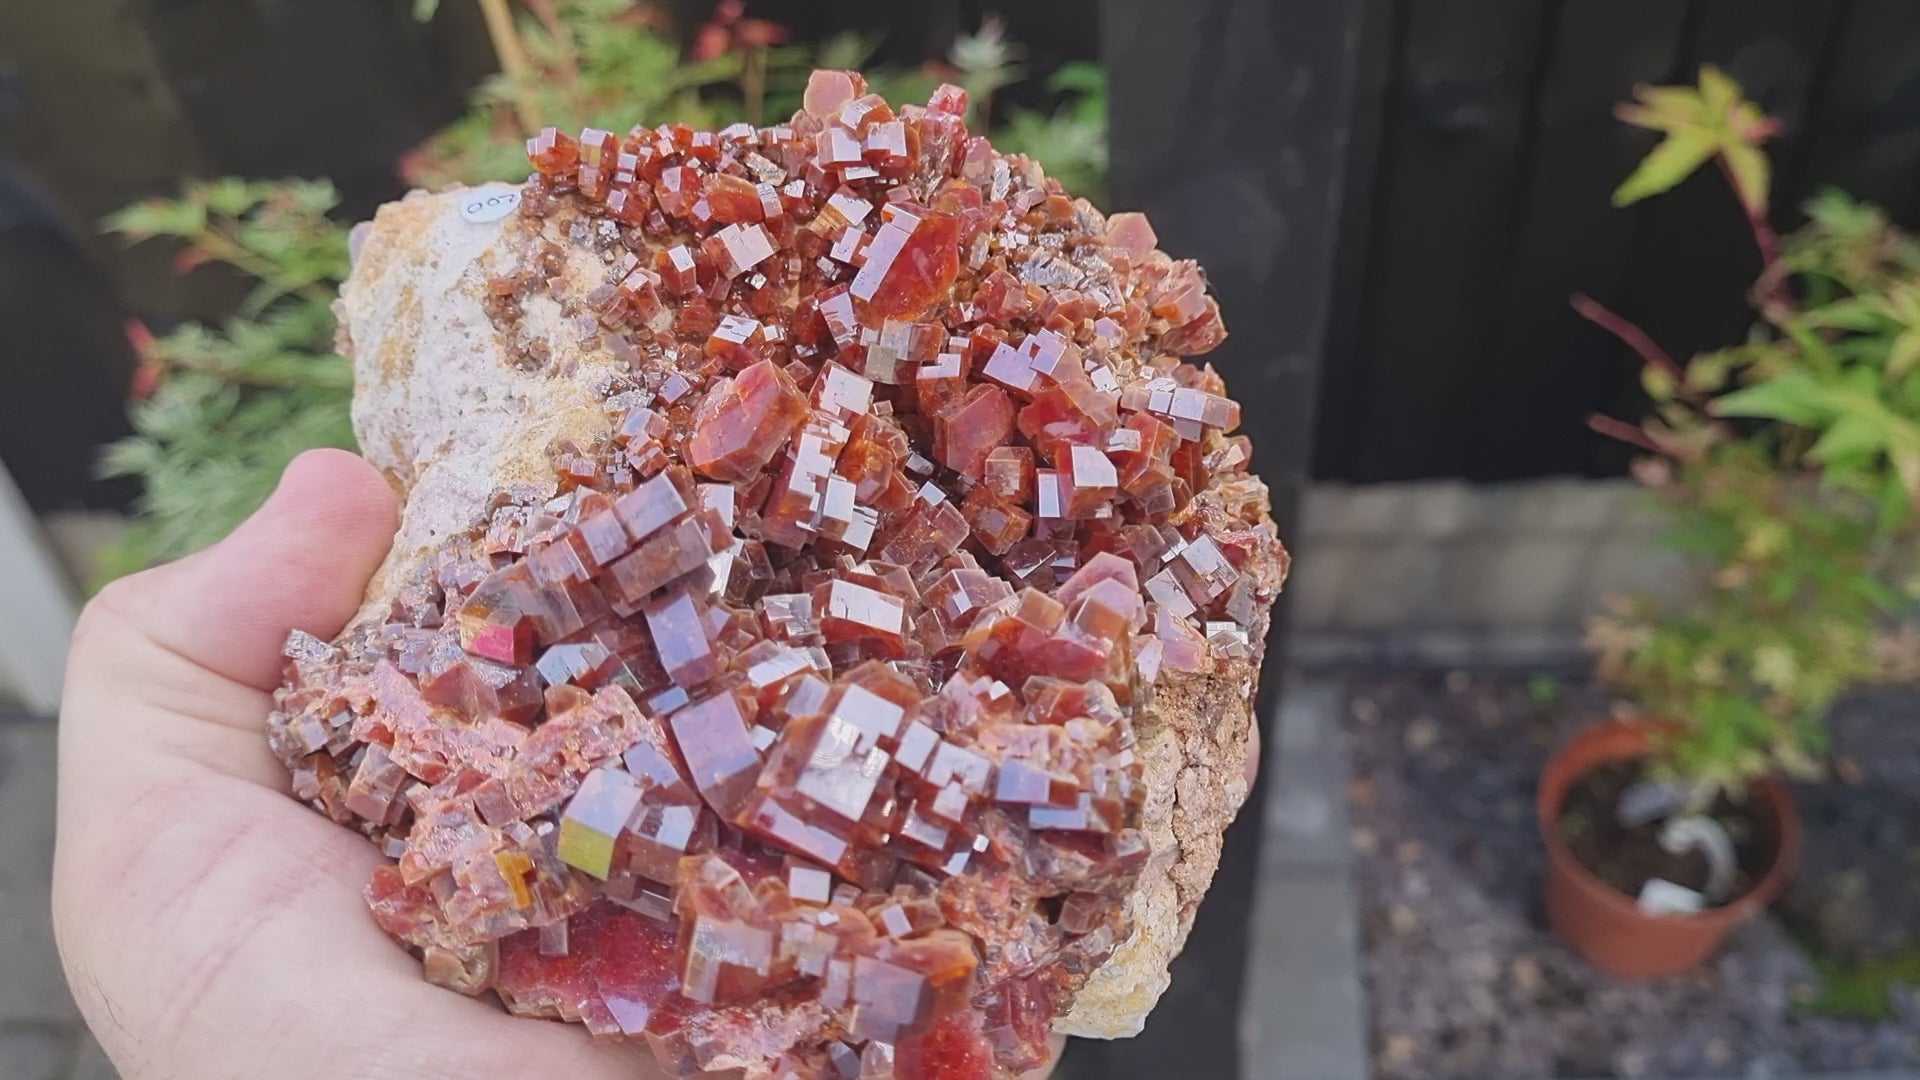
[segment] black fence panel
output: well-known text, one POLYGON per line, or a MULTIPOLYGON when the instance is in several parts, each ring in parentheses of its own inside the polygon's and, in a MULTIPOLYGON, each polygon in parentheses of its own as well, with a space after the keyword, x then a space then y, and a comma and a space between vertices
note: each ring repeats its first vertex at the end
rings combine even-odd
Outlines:
POLYGON ((1634 318, 1680 355, 1737 341, 1752 321, 1744 300, 1759 263, 1737 205, 1711 169, 1669 196, 1627 211, 1612 210, 1607 196, 1653 140, 1614 121, 1610 109, 1640 82, 1691 80, 1702 62, 1721 65, 1785 125, 1773 148, 1781 224, 1817 189, 1836 185, 1886 207, 1897 222, 1920 224, 1920 5, 1906 0, 1364 0, 1369 9, 1337 278, 1336 324, 1329 343, 1314 461, 1316 477, 1360 482, 1436 477, 1496 480, 1564 473, 1603 475, 1621 471, 1627 454, 1583 427, 1592 410, 1631 413, 1641 406, 1631 356, 1571 313, 1566 297, 1582 290, 1634 318))
MULTIPOLYGON (((1270 3, 1265 0, 1105 0, 1101 49, 1112 83, 1112 204, 1147 210, 1165 251, 1200 261, 1225 312, 1231 336, 1207 359, 1217 366, 1244 407, 1257 468, 1271 487, 1276 517, 1288 528, 1308 479, 1306 464, 1333 296, 1334 255, 1344 192, 1363 5, 1345 2, 1270 3)), ((1264 788, 1257 785, 1239 819, 1229 830, 1216 877, 1183 954, 1174 962, 1172 984, 1139 1037, 1123 1043, 1073 1043, 1061 1072, 1065 1080, 1148 1080, 1241 1076, 1240 1046, 1245 967, 1258 866, 1264 788)), ((1265 728, 1277 695, 1282 644, 1278 630, 1268 641, 1267 675, 1255 716, 1265 728)))
MULTIPOLYGON (((1606 195, 1652 142, 1610 115, 1636 82, 1689 79, 1702 61, 1722 64, 1786 124, 1774 151, 1784 224, 1808 195, 1831 184, 1883 205, 1903 224, 1920 223, 1920 4, 1910 0, 1249 0, 1245 8, 1273 26, 1336 17, 1354 27, 1338 52, 1355 77, 1341 116, 1287 116, 1243 137, 1283 145, 1302 124, 1335 123, 1345 134, 1337 241, 1312 453, 1314 477, 1359 482, 1429 477, 1495 480, 1559 473, 1606 475, 1621 471, 1627 454, 1584 428, 1586 413, 1640 408, 1632 358, 1566 307, 1569 293, 1584 290, 1642 323, 1679 354, 1735 340, 1751 322, 1744 298, 1757 262, 1735 203, 1711 172, 1648 206, 1616 212, 1606 195)), ((166 187, 177 172, 332 175, 357 213, 398 192, 393 159, 448 118, 491 60, 475 6, 448 2, 432 25, 413 23, 406 0, 258 3, 251 0, 139 0, 107 12, 92 5, 18 5, 0 23, 0 161, 68 233, 67 259, 100 264, 108 249, 88 231, 111 206, 166 187)), ((1090 0, 1021 5, 985 0, 933 0, 911 6, 877 0, 756 0, 748 9, 788 23, 802 39, 853 29, 873 36, 886 63, 912 63, 938 56, 989 15, 1001 18, 1039 76, 1062 60, 1101 56, 1101 25, 1123 9, 1090 0)), ((1187 93, 1178 78, 1231 47, 1204 35, 1235 33, 1173 3, 1164 18, 1200 27, 1194 40, 1171 37, 1133 55, 1109 54, 1119 159, 1141 141, 1127 99, 1187 93)), ((168 276, 156 249, 110 260, 117 288, 87 320, 105 326, 123 310, 158 319, 216 314, 231 298, 216 275, 168 276)), ((118 395, 110 376, 73 391, 116 400, 87 403, 89 423, 54 431, 46 411, 0 406, 1 418, 40 447, 111 434, 118 395)), ((1285 441, 1311 410, 1292 402, 1251 420, 1257 443, 1285 441)), ((1228 310, 1236 334, 1292 299, 1270 283, 1228 310)), ((81 369, 125 372, 124 347, 75 335, 81 369)), ((41 506, 70 503, 74 475, 48 466, 45 484, 26 476, 41 506)), ((1223 85, 1188 122, 1258 110, 1223 85)), ((1216 205, 1171 211, 1227 222, 1240 192, 1229 182, 1216 205)), ((710 9, 708 0, 672 0, 675 22, 690 27, 710 9)), ((1006 101, 1043 102, 1038 77, 1008 90, 1006 101)), ((0 387, 19 384, 16 359, 0 364, 0 387)), ((1258 214, 1222 227, 1275 228, 1258 214)), ((1208 268, 1228 282, 1242 271, 1223 261, 1208 268)), ((1117 161, 1117 205, 1132 194, 1117 161)), ((1205 225, 1167 220, 1173 236, 1205 225)), ((20 299, 10 321, 37 314, 20 299)))

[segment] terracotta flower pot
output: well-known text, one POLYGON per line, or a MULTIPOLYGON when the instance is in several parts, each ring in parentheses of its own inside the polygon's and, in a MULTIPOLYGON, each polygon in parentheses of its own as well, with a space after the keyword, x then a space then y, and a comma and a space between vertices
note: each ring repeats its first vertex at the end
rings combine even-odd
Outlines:
POLYGON ((1799 817, 1785 785, 1770 776, 1750 786, 1748 795, 1762 829, 1770 830, 1775 860, 1753 888, 1729 904, 1691 915, 1649 915, 1635 901, 1604 883, 1577 860, 1559 833, 1559 820, 1568 789, 1578 777, 1603 764, 1646 757, 1652 722, 1608 720, 1581 733, 1549 760, 1542 774, 1535 809, 1549 861, 1545 884, 1545 906, 1551 930, 1596 967, 1619 978, 1645 979, 1685 972, 1708 957, 1732 928, 1760 913, 1779 893, 1798 859, 1801 838, 1799 817))

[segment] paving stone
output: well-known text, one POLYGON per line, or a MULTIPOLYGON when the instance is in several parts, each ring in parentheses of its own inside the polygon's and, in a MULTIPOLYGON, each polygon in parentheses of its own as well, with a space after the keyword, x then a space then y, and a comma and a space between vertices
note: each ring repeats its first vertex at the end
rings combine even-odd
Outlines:
POLYGON ((1480 489, 1463 481, 1443 480, 1362 485, 1320 484, 1309 489, 1302 512, 1303 539, 1398 539, 1413 535, 1432 538, 1453 535, 1473 527, 1481 500, 1480 489))
POLYGON ((1304 529, 1290 536, 1298 570, 1290 586, 1289 617, 1297 639, 1343 655, 1388 655, 1414 649, 1431 634, 1577 636, 1605 594, 1634 588, 1671 589, 1686 578, 1677 560, 1658 548, 1659 520, 1644 489, 1628 480, 1556 479, 1476 486, 1450 480, 1377 485, 1317 485, 1309 491, 1302 517, 1304 529))
POLYGON ((1301 545, 1308 545, 1322 538, 1342 536, 1349 527, 1350 516, 1349 499, 1353 489, 1345 484, 1324 483, 1311 485, 1303 495, 1296 519, 1299 527, 1290 538, 1301 545))
POLYGON ((1614 534, 1657 537, 1672 527, 1669 508, 1651 490, 1633 481, 1610 481, 1617 486, 1619 500, 1618 517, 1613 524, 1614 534))
POLYGON ((1584 535, 1551 536, 1524 535, 1459 551, 1448 561, 1439 578, 1439 610, 1451 613, 1450 627, 1513 630, 1579 625, 1588 610, 1572 600, 1577 586, 1585 580, 1585 567, 1591 556, 1592 541, 1584 535))
POLYGON ((1337 710, 1343 705, 1340 691, 1331 683, 1311 682, 1289 687, 1282 693, 1277 734, 1263 764, 1275 781, 1267 788, 1266 825, 1262 862, 1267 874, 1315 868, 1341 868, 1351 860, 1346 785, 1347 768, 1337 710))
POLYGON ((8 1080, 64 1080, 63 1074, 71 1053, 72 1036, 65 1026, 28 1023, 0 1023, 0 1074, 8 1080))
POLYGON ((1430 588, 1408 602, 1415 610, 1405 629, 1444 633, 1484 630, 1487 625, 1482 608, 1485 603, 1484 593, 1490 586, 1484 583, 1500 581, 1499 553, 1508 543, 1507 539, 1476 534, 1455 537, 1428 547, 1426 556, 1432 563, 1430 588))
POLYGON ((1339 684, 1325 679, 1304 679, 1285 686, 1279 706, 1273 755, 1289 756, 1328 753, 1338 750, 1345 740, 1340 720, 1346 693, 1339 684))
POLYGON ((1501 524, 1507 531, 1524 535, 1547 534, 1575 534, 1588 536, 1611 528, 1625 517, 1630 503, 1644 496, 1644 490, 1630 481, 1599 481, 1571 478, 1551 478, 1490 486, 1479 489, 1485 496, 1510 500, 1511 512, 1501 524))
POLYGON ((1468 630, 1444 629, 1415 629, 1387 634, 1333 633, 1294 634, 1287 642, 1287 661, 1305 672, 1400 667, 1426 670, 1483 668, 1543 670, 1587 668, 1591 659, 1584 647, 1582 632, 1576 629, 1468 630))
POLYGON ((1661 548, 1656 542, 1644 537, 1615 535, 1605 539, 1592 554, 1582 592, 1598 606, 1598 600, 1610 594, 1645 593, 1658 596, 1669 597, 1695 586, 1696 572, 1680 554, 1661 548))
POLYGON ((1438 540, 1474 530, 1478 526, 1477 513, 1479 506, 1478 489, 1463 481, 1449 480, 1403 485, 1400 490, 1401 516, 1394 526, 1398 532, 1432 540, 1438 540))
POLYGON ((83 1030, 80 1036, 80 1047, 67 1080, 118 1080, 119 1074, 91 1033, 83 1030))
POLYGON ((1643 488, 1626 480, 1553 479, 1476 487, 1448 481, 1366 486, 1318 485, 1308 493, 1305 533, 1292 537, 1297 571, 1289 585, 1290 655, 1303 666, 1403 662, 1442 664, 1558 662, 1577 653, 1587 620, 1610 594, 1638 591, 1670 594, 1692 580, 1687 564, 1658 544, 1662 521, 1643 488))
POLYGON ((1358 976, 1355 892, 1345 873, 1310 876, 1268 876, 1262 883, 1253 936, 1246 1012, 1243 1018, 1244 1080, 1366 1080, 1368 1072, 1362 992, 1358 976))
POLYGON ((1351 853, 1346 798, 1348 772, 1341 716, 1345 707, 1345 691, 1332 681, 1314 679, 1291 684, 1284 690, 1266 766, 1278 773, 1269 791, 1261 877, 1250 934, 1249 984, 1242 1018, 1243 1080, 1367 1080, 1364 1011, 1359 973, 1356 897, 1350 878, 1351 853))
POLYGON ((1425 608, 1439 570, 1430 545, 1410 540, 1392 547, 1374 550, 1341 585, 1340 626, 1351 631, 1389 631, 1405 628, 1414 617, 1425 608))
POLYGON ((1391 537, 1397 534, 1404 519, 1406 484, 1376 484, 1343 488, 1336 499, 1321 499, 1309 505, 1308 527, 1323 535, 1346 537, 1391 537))
POLYGON ((55 728, 51 723, 0 718, 0 959, 0 1021, 29 1021, 70 1024, 77 1018, 53 944, 50 915, 50 878, 54 836, 55 728))
POLYGON ((1342 599, 1345 584, 1362 572, 1371 564, 1375 549, 1360 543, 1318 537, 1293 552, 1294 568, 1285 591, 1289 623, 1294 634, 1313 634, 1341 629, 1345 626, 1342 599))

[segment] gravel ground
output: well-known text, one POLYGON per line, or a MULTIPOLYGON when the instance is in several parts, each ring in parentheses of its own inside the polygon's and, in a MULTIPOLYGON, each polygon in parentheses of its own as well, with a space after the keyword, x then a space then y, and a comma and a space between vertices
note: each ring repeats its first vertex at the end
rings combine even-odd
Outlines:
MULTIPOLYGON (((1813 985, 1811 966, 1777 917, 1768 916, 1736 932, 1718 956, 1694 973, 1644 985, 1614 982, 1591 970, 1545 931, 1538 905, 1543 862, 1531 809, 1538 770, 1552 748, 1612 703, 1590 686, 1566 686, 1547 704, 1522 681, 1455 676, 1358 680, 1351 685, 1347 723, 1353 767, 1351 796, 1366 955, 1363 960, 1376 1073, 1392 1080, 1594 1077, 1769 1076, 1783 1073, 1912 1067, 1920 1063, 1920 993, 1896 991, 1893 1021, 1872 1023, 1810 1015, 1794 1005, 1813 985)), ((1920 695, 1879 694, 1846 703, 1836 713, 1837 781, 1801 789, 1809 855, 1798 886, 1802 915, 1801 927, 1832 924, 1843 948, 1866 956, 1920 936, 1920 695)))

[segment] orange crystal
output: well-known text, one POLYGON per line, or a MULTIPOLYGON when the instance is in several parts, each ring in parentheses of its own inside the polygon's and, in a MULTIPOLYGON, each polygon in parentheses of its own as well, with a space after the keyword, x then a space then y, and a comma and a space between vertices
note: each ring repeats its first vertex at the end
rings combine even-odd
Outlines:
POLYGON ((807 399, 795 386, 791 377, 769 359, 752 365, 703 399, 687 446, 688 462, 699 473, 721 480, 739 480, 766 466, 808 413, 807 399))

